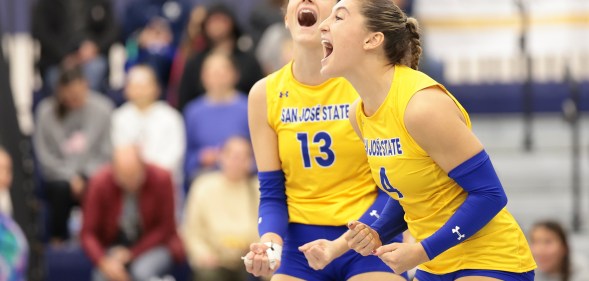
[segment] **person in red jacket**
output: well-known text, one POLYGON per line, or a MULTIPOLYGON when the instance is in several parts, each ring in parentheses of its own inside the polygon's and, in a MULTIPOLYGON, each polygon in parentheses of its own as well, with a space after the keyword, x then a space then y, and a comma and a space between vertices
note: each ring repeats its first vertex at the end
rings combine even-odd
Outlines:
POLYGON ((173 263, 183 261, 185 256, 181 242, 176 230, 176 224, 174 214, 173 184, 169 173, 164 170, 146 163, 141 159, 136 146, 128 146, 115 149, 113 163, 99 171, 91 180, 87 195, 84 201, 82 233, 81 237, 83 248, 96 267, 92 280, 127 281, 142 281, 168 273, 173 263))

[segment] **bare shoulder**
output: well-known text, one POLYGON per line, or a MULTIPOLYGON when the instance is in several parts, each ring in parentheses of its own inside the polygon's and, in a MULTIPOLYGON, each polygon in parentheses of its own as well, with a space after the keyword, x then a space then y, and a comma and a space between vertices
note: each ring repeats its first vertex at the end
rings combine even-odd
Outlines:
POLYGON ((248 102, 250 106, 254 106, 260 104, 265 104, 266 102, 266 94, 267 82, 267 78, 263 78, 255 83, 250 90, 248 98, 248 102))
MULTIPOLYGON (((263 78, 255 83, 250 90, 248 97, 248 117, 250 125, 250 131, 255 129, 255 126, 259 126, 263 120, 267 121, 266 113, 267 111, 267 96, 266 92, 267 82, 267 78, 263 78)), ((262 123, 267 123, 266 121, 262 123)))
POLYGON ((405 111, 404 122, 408 129, 415 128, 432 129, 431 127, 437 127, 437 125, 451 119, 455 120, 457 118, 463 122, 465 121, 461 111, 452 98, 439 87, 434 86, 419 91, 410 100, 405 111))

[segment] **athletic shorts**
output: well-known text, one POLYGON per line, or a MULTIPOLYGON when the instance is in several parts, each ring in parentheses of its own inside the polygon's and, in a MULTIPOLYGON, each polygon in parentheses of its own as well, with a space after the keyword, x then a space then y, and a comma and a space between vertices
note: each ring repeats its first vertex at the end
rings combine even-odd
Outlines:
POLYGON ((522 273, 516 273, 503 271, 489 270, 461 270, 451 273, 440 275, 433 274, 425 272, 426 271, 417 270, 415 277, 417 279, 420 281, 453 281, 459 278, 469 276, 479 276, 490 277, 505 281, 533 281, 535 275, 534 271, 530 271, 522 273))
MULTIPOLYGON (((322 270, 315 270, 309 267, 306 259, 303 253, 298 250, 298 247, 312 241, 319 239, 323 239, 334 240, 342 235, 347 230, 347 226, 325 226, 309 225, 290 223, 288 233, 284 241, 281 265, 275 274, 283 274, 309 281, 336 281, 347 280, 352 277, 359 274, 371 272, 388 272, 393 273, 392 269, 385 264, 376 256, 371 255, 365 257, 352 250, 350 250, 340 257, 334 260, 322 270)), ((397 242, 401 242, 401 235, 399 235, 397 242)), ((403 276, 408 280, 406 273, 403 276)))

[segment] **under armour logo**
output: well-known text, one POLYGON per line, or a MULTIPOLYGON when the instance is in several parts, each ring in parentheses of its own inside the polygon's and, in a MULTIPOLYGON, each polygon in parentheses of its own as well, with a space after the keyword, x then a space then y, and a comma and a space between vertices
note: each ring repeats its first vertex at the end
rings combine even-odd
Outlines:
POLYGON ((460 228, 461 227, 457 226, 453 229, 452 228, 452 233, 456 233, 458 235, 457 240, 462 240, 460 239, 465 238, 465 235, 460 233, 460 231, 459 233, 460 228))
POLYGON ((287 91, 286 90, 283 94, 282 90, 279 94, 279 98, 282 98, 283 96, 287 98, 288 98, 288 96, 289 92, 287 91))
POLYGON ((376 210, 372 210, 369 214, 371 216, 373 216, 377 218, 378 220, 380 217, 376 210))

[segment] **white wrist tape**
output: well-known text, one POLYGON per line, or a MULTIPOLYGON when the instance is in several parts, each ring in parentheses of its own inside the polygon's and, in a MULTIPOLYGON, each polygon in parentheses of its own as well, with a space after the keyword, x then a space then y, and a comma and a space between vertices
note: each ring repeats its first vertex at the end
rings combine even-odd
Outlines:
POLYGON ((265 242, 264 244, 269 247, 266 251, 269 261, 269 265, 270 269, 274 270, 276 267, 277 261, 280 261, 281 259, 282 250, 282 246, 278 244, 276 244, 272 242, 265 242))
POLYGON ((253 260, 250 259, 244 256, 240 258, 244 261, 244 265, 247 266, 245 267, 253 265, 253 260))

